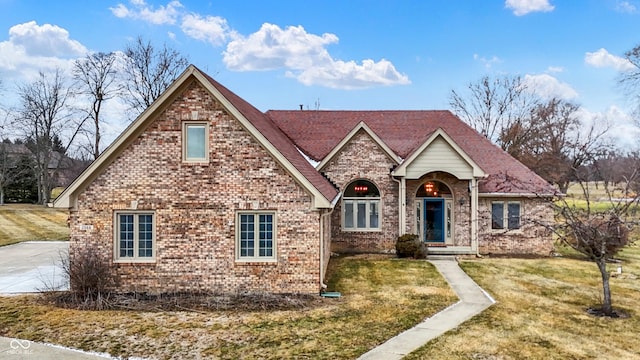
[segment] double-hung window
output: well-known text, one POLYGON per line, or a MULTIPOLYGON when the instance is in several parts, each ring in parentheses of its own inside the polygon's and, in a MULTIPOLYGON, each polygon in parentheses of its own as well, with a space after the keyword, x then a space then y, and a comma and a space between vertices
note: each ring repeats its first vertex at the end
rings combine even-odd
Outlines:
POLYGON ((156 239, 155 232, 154 214, 150 212, 116 212, 115 217, 115 259, 126 261, 153 261, 155 258, 155 243, 156 239))
POLYGON ((507 229, 512 230, 519 229, 521 225, 521 207, 520 202, 510 201, 512 202, 494 201, 492 204, 492 229, 507 229))
POLYGON ((182 129, 183 153, 183 161, 188 162, 207 162, 209 157, 208 150, 208 124, 205 122, 185 122, 182 129))
POLYGON ((376 186, 371 182, 364 180, 357 180, 348 185, 344 193, 342 211, 342 227, 344 231, 380 231, 380 195, 376 186))
POLYGON ((274 261, 276 258, 276 225, 274 212, 238 212, 237 217, 236 256, 237 260, 256 261, 274 261))

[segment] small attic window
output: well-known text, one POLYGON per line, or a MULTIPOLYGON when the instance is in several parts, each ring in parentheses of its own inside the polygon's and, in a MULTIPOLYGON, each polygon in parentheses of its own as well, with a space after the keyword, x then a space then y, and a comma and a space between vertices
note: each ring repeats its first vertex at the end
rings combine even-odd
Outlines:
POLYGON ((183 142, 183 161, 188 162, 204 162, 208 161, 208 124, 201 122, 187 122, 183 124, 182 134, 183 142))

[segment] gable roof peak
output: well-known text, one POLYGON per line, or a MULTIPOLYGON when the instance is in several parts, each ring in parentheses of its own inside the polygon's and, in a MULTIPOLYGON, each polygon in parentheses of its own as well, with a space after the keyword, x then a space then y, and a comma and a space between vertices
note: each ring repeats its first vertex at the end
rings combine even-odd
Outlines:
POLYGON ((298 151, 292 141, 272 122, 270 118, 195 66, 191 63, 183 72, 143 113, 138 116, 70 186, 66 188, 54 203, 56 207, 73 207, 79 193, 89 184, 108 166, 113 162, 136 137, 140 135, 151 122, 155 121, 157 114, 169 106, 174 95, 186 84, 194 78, 222 104, 232 116, 239 120, 242 125, 291 175, 298 183, 310 193, 314 201, 314 207, 321 208, 331 208, 339 196, 339 191, 311 166, 298 151))

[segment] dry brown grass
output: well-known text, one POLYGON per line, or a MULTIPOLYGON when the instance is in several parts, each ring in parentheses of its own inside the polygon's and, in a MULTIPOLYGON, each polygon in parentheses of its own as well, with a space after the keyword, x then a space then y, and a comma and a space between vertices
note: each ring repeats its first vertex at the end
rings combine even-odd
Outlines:
POLYGON ((159 312, 137 311, 86 311, 63 309, 44 304, 36 297, 0 297, 0 335, 54 343, 81 349, 106 352, 116 356, 136 356, 154 358, 218 358, 227 359, 250 358, 272 359, 295 358, 332 359, 352 359, 458 300, 434 267, 426 261, 400 260, 384 256, 337 257, 330 261, 329 289, 342 292, 340 299, 323 299, 304 309, 282 311, 175 311, 159 312))
POLYGON ((54 209, 36 205, 18 204, 0 206, 0 246, 31 240, 67 240, 69 237, 69 230, 66 223, 68 215, 67 210, 54 209))
MULTIPOLYGON (((432 341, 406 359, 608 359, 640 359, 640 343, 638 339, 640 328, 640 247, 636 245, 621 252, 623 274, 611 279, 614 308, 625 310, 631 318, 614 319, 594 317, 585 313, 588 307, 598 304, 601 297, 601 281, 595 263, 575 258, 525 259, 495 259, 467 260, 461 263, 465 271, 497 300, 497 304, 458 328, 432 341)), ((617 268, 617 264, 610 265, 612 271, 617 268)))

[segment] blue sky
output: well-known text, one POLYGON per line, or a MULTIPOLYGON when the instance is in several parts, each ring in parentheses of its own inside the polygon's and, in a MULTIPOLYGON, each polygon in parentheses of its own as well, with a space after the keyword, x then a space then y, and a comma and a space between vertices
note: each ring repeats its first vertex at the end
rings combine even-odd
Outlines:
MULTIPOLYGON (((139 34, 157 44, 166 43, 188 57, 190 61, 260 109, 297 109, 301 103, 306 107, 336 110, 359 109, 447 109, 451 89, 459 90, 484 75, 520 75, 543 94, 562 97, 582 104, 584 121, 611 121, 617 125, 613 132, 630 144, 638 134, 628 114, 629 106, 622 91, 616 87, 616 76, 630 66, 621 56, 640 42, 640 0, 575 0, 345 1, 216 1, 160 0, 70 1, 0 0, 0 73, 7 102, 16 83, 30 80, 39 70, 50 71, 56 66, 68 68, 73 60, 91 51, 118 51, 139 34)), ((111 111, 112 131, 118 132, 117 111, 111 111)))

